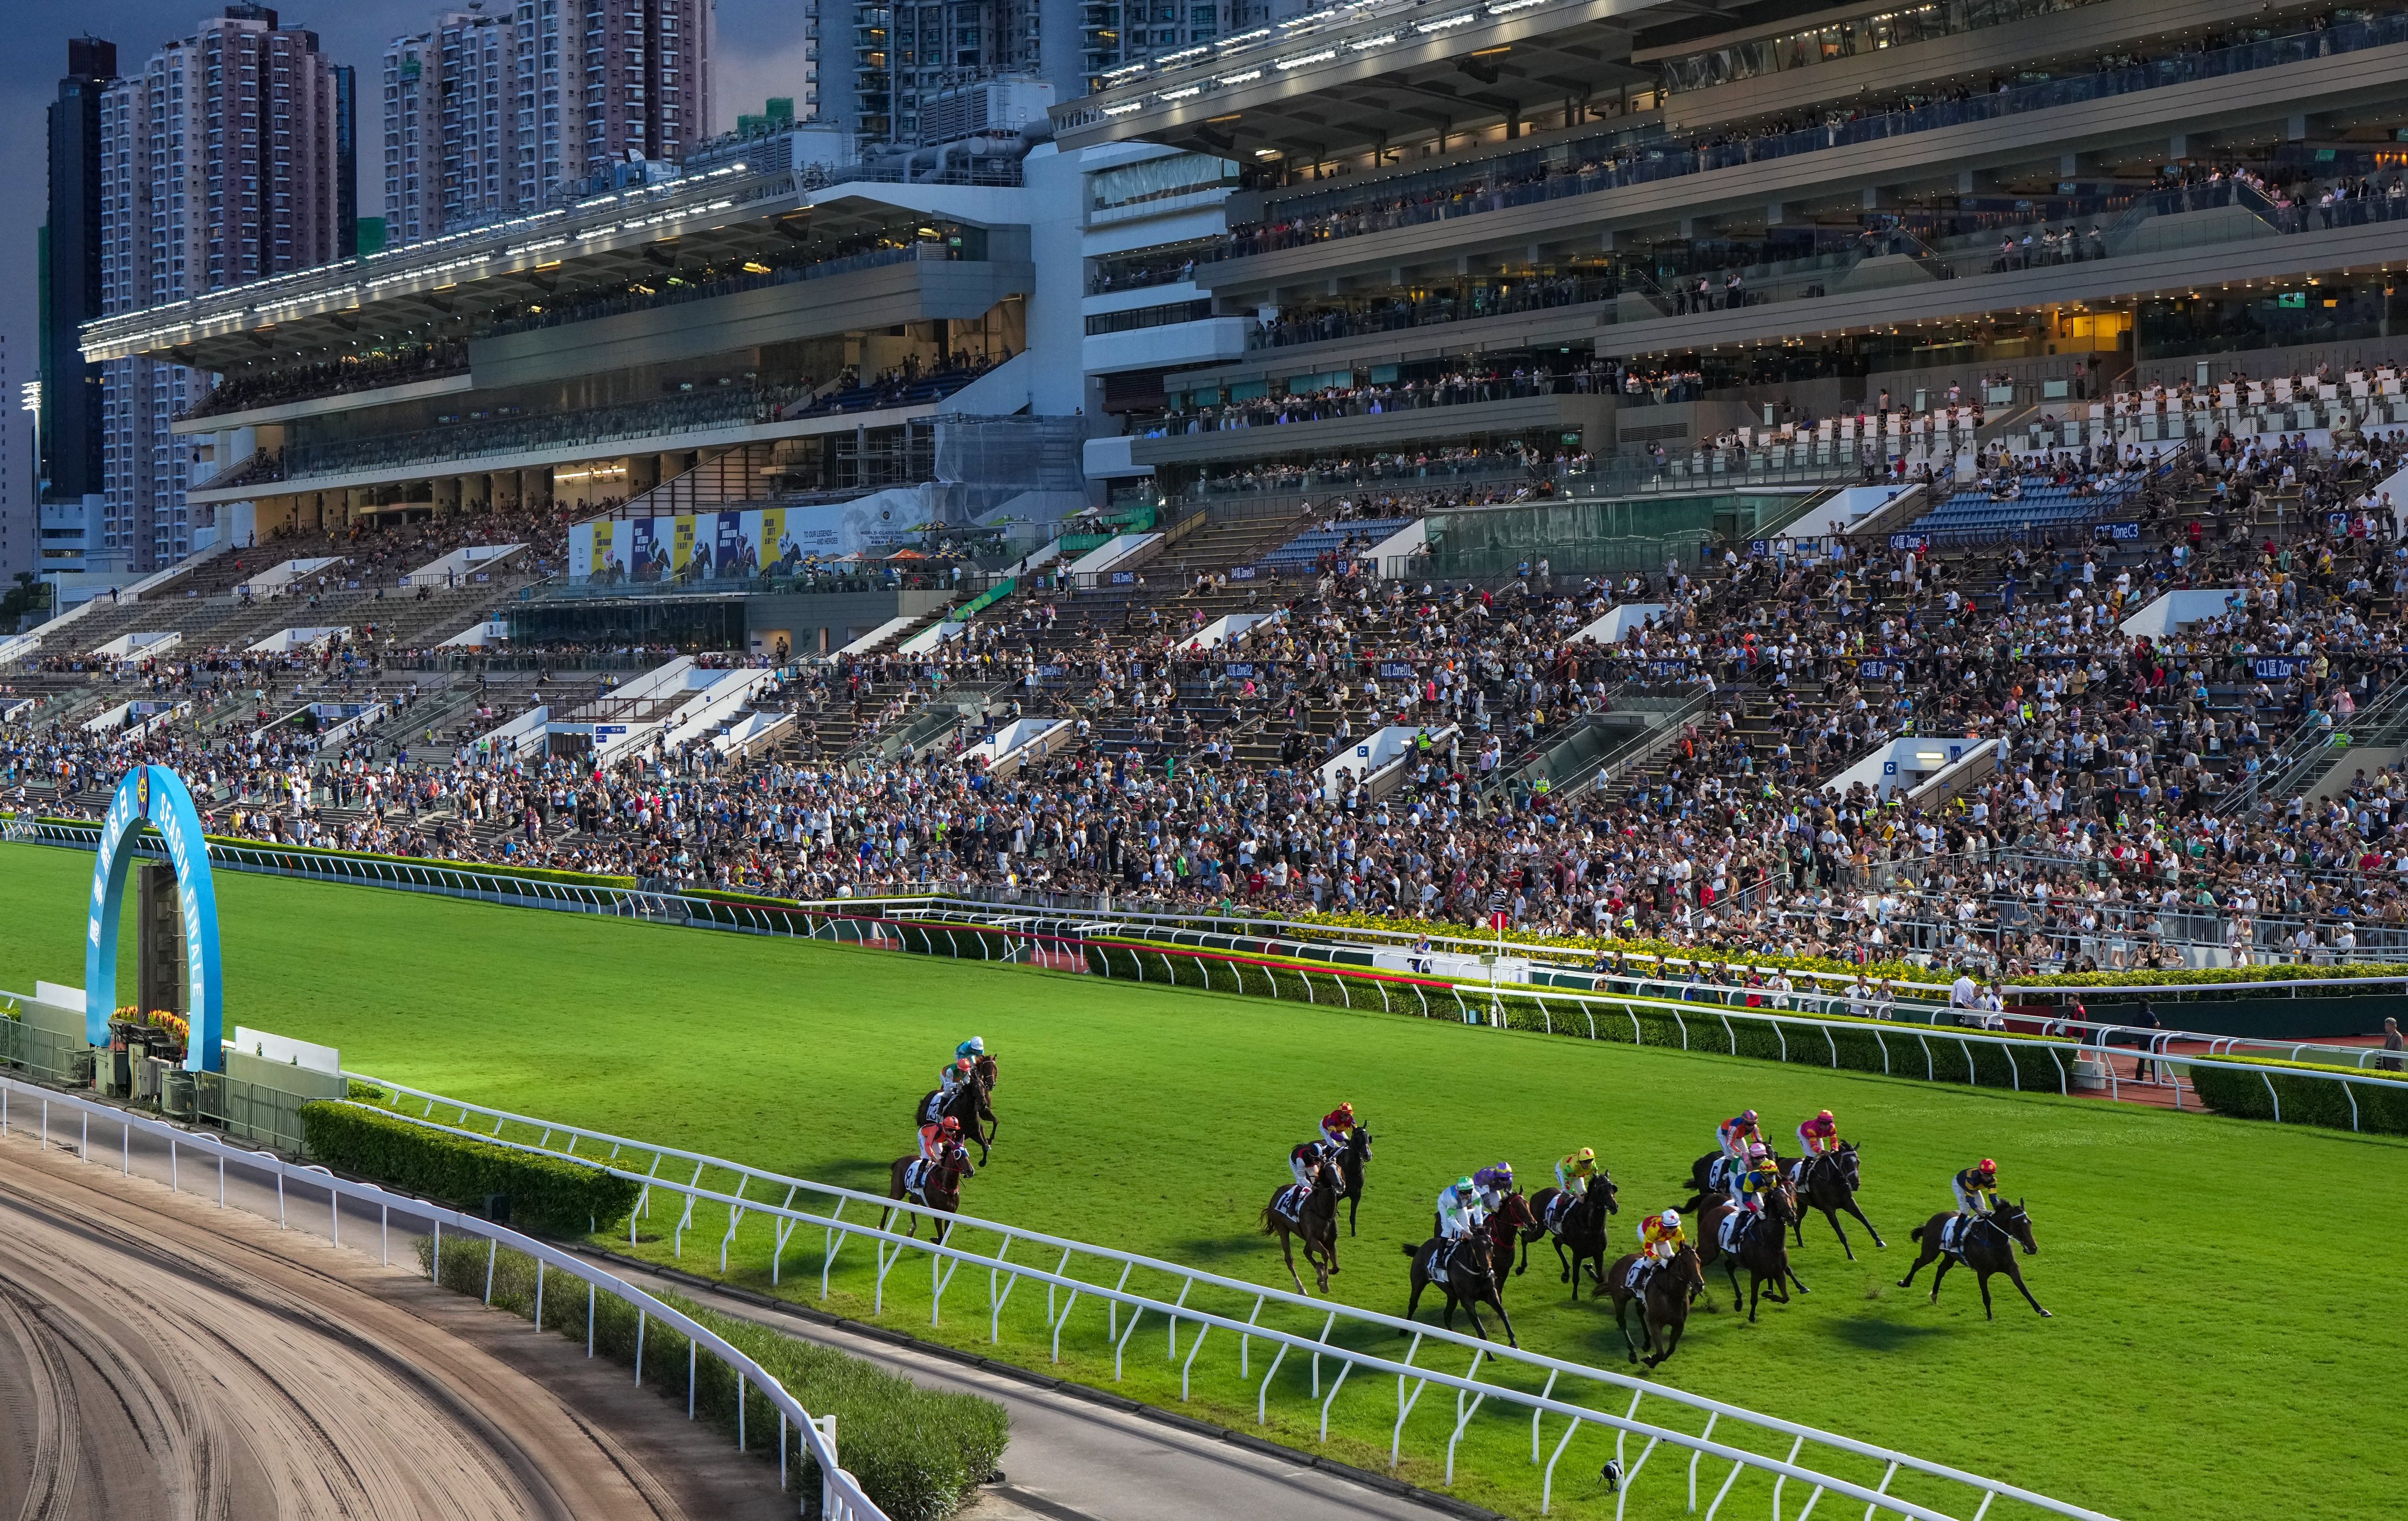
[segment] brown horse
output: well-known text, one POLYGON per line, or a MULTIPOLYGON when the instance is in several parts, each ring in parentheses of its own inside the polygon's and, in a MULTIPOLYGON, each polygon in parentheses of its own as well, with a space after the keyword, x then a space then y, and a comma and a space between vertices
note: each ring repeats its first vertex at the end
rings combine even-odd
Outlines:
POLYGON ((1500 1293, 1511 1266, 1515 1262, 1517 1250, 1528 1237, 1536 1235, 1541 1229, 1527 1199, 1519 1192, 1505 1195, 1498 1210, 1488 1216, 1483 1227, 1490 1244, 1492 1276, 1500 1293))
POLYGON ((1634 1253, 1616 1259, 1599 1289, 1612 1297, 1618 1328, 1624 1333, 1631 1360, 1654 1368, 1673 1355, 1684 1332, 1689 1302, 1704 1289, 1703 1267, 1694 1247, 1684 1242, 1670 1262, 1650 1274, 1643 1292, 1642 1329, 1646 1334, 1648 1353, 1642 1359, 1637 1342, 1631 1340, 1624 1313, 1635 1297, 1629 1287, 1630 1270, 1641 1258, 1634 1253))
MULTIPOLYGON (((966 1147, 950 1141, 940 1147, 938 1156, 915 1191, 906 1184, 912 1165, 921 1159, 917 1153, 896 1158, 890 1167, 889 1199, 898 1201, 916 1192, 923 1204, 946 1214, 959 1213, 961 1180, 972 1172, 966 1147)), ((906 1212, 906 1235, 916 1235, 917 1214, 906 1212)), ((936 1240, 942 1243, 951 1222, 939 1221, 935 1223, 936 1240)), ((882 1210, 879 1227, 884 1229, 893 1210, 882 1210)))
MULTIPOLYGON (((1553 1227, 1553 1241, 1559 1257, 1559 1281, 1572 1284, 1572 1299, 1578 1299, 1578 1270, 1585 1263, 1602 1289, 1609 1218, 1618 1212, 1618 1189, 1605 1169, 1599 1169, 1583 1195, 1571 1202, 1553 1227)), ((1560 1190, 1552 1187, 1540 1190, 1532 1198, 1534 1212, 1542 1222, 1560 1190)), ((1524 1233, 1524 1242, 1536 1239, 1545 1226, 1524 1233)), ((1526 1270, 1526 1250, 1514 1270, 1518 1274, 1526 1270)))
POLYGON ((1853 1247, 1836 1217, 1841 1210, 1854 1216, 1871 1234, 1875 1246, 1885 1249, 1885 1242, 1855 1201, 1860 1184, 1858 1150, 1855 1142, 1842 1142, 1835 1151, 1797 1162, 1775 1157, 1783 1173, 1799 1191, 1801 1202, 1799 1220, 1793 1228, 1796 1243, 1802 1247, 1803 1206, 1820 1209, 1828 1219, 1850 1261, 1854 1260, 1853 1247))
POLYGON ((1335 1217, 1337 1204, 1340 1196, 1331 1166, 1325 1163, 1314 1169, 1299 1220, 1291 1220, 1277 1208, 1287 1188, 1278 1188, 1261 1213, 1262 1234, 1279 1236, 1284 1258, 1299 1293, 1305 1292, 1294 1262, 1294 1245, 1300 1241, 1308 1264, 1315 1268, 1318 1289, 1327 1294, 1330 1275, 1339 1270, 1335 1217))
POLYGON ((998 1080, 996 1060, 992 1055, 982 1055, 974 1061, 970 1079, 957 1085, 950 1098, 939 1104, 943 1089, 930 1090, 915 1108, 914 1129, 948 1114, 960 1122, 963 1134, 980 1146, 980 1165, 985 1165, 998 1126, 992 1104, 992 1093, 998 1080))
POLYGON ((1691 1202, 1689 1209, 1699 1222, 1698 1245, 1702 1267, 1722 1259, 1734 1292, 1734 1311, 1746 1307, 1751 1324, 1756 1320, 1758 1295, 1769 1281, 1776 1302, 1789 1303, 1788 1284, 1795 1284, 1800 1293, 1809 1292, 1788 1263, 1786 1236, 1799 1218, 1795 1190, 1784 1181, 1766 1193, 1758 1220, 1744 1226, 1735 1252, 1725 1252, 1720 1245, 1723 1220, 1743 1212, 1719 1192, 1691 1202), (1738 1270, 1742 1266, 1751 1273, 1751 1285, 1743 1297, 1739 1287, 1738 1270))
POLYGON ((1908 1286, 1921 1268, 1936 1260, 1940 1263, 1932 1283, 1930 1300, 1936 1302, 1941 1283, 1952 1264, 1959 1259, 1977 1273, 1986 1318, 1995 1319, 1988 1282, 1993 1275, 2004 1272, 2041 1316, 2053 1319, 2052 1313, 2041 1306, 2022 1279, 2015 1258, 2016 1245, 2027 1255, 2037 1255, 2038 1249, 2029 1217, 2020 1199, 2013 1203, 2000 1202, 1991 1214, 1966 1225, 1953 1249, 1941 1246, 1942 1227, 1955 1212, 1940 1213, 1911 1232, 1911 1239, 1921 1242, 1921 1256, 1898 1286, 1908 1286))
POLYGON ((1418 1247, 1405 1243, 1400 1250, 1412 1260, 1407 1320, 1414 1318, 1422 1292, 1434 1282, 1445 1292, 1447 1300, 1442 1323, 1451 1331, 1453 1314, 1459 1304, 1467 1313, 1477 1334, 1484 1340, 1489 1339, 1477 1310, 1484 1303, 1495 1309, 1512 1345, 1519 1347, 1499 1293, 1495 1266, 1487 1241, 1475 1236, 1451 1241, 1434 1238, 1418 1247), (1439 1279, 1432 1270, 1442 1267, 1446 1277, 1439 1279))

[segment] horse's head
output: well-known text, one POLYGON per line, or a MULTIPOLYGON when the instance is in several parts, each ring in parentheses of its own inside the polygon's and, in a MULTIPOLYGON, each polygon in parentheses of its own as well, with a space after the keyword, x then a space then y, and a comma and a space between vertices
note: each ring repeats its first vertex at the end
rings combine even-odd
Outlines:
POLYGON ((2012 1203, 2001 1201, 1990 1218, 2029 1255, 2037 1255, 2038 1249, 2031 1221, 2021 1198, 2012 1203))
POLYGON ((1768 1191, 1765 1201, 1765 1212, 1778 1224, 1784 1227, 1796 1224, 1802 1216, 1794 1185, 1784 1177, 1777 1186, 1768 1191))
POLYGON ((940 1177, 955 1178, 968 1175, 972 1169, 966 1147, 961 1142, 949 1141, 940 1147, 936 1161, 936 1169, 940 1177))
POLYGON ((1836 1164, 1847 1186, 1853 1192, 1860 1186, 1859 1158, 1856 1145, 1853 1142, 1842 1142, 1836 1153, 1836 1164))
POLYGON ((1601 1202, 1604 1213, 1609 1216, 1618 1213, 1618 1188, 1612 1179, 1609 1171, 1600 1168, 1597 1171, 1586 1191, 1601 1202))
POLYGON ((1536 1219, 1526 1196, 1517 1190, 1505 1196, 1494 1216, 1515 1229, 1526 1228, 1535 1226, 1536 1219))
POLYGON ((1360 1161, 1367 1162, 1372 1157, 1372 1137, 1368 1127, 1358 1124, 1350 1131, 1347 1145, 1347 1152, 1360 1161))
POLYGON ((995 1056, 990 1054, 982 1054, 974 1060, 973 1072, 976 1081, 990 1090, 997 1084, 997 1066, 995 1056))
POLYGON ((1675 1281, 1693 1292, 1704 1288, 1704 1274, 1701 1258, 1694 1246, 1684 1241, 1678 1250, 1670 1264, 1675 1281))

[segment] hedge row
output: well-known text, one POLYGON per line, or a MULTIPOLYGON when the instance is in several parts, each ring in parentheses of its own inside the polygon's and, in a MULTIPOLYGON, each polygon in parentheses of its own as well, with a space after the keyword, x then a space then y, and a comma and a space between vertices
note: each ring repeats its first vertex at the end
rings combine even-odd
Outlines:
POLYGON ((576 1237, 609 1228, 627 1216, 640 1192, 638 1184, 582 1162, 523 1151, 442 1129, 350 1101, 318 1100, 300 1108, 305 1151, 313 1159, 336 1169, 469 1210, 480 1210, 489 1195, 506 1195, 512 1221, 538 1232, 576 1237))
MULTIPOLYGON (((1899 958, 1862 966, 1831 957, 1799 956, 1698 946, 1655 939, 1552 934, 1509 928, 1502 937, 1507 943, 1577 952, 1590 955, 1617 953, 1680 965, 1727 962, 1742 966, 1848 975, 1863 970, 1869 977, 1929 983, 1934 969, 1899 958)), ((2408 981, 2408 965, 2364 963, 2328 966, 2287 963, 2274 966, 2063 973, 2020 978, 2014 985, 2027 988, 2184 985, 2274 981, 2408 981)), ((1298 927, 1351 928, 1461 938, 1467 934, 1464 925, 1406 917, 1304 911, 1284 916, 1298 927)))
POLYGON ((2258 1070, 2192 1065, 2187 1069, 2198 1093, 2208 1105, 2226 1116, 2274 1120, 2279 1098, 2281 1123, 2315 1125, 2344 1129, 2408 1135, 2408 1083, 2378 1078, 2345 1083, 2310 1074, 2316 1070, 2355 1071, 2351 1069, 2325 1069, 2271 1060, 2247 1060, 2241 1064, 2258 1070))
MULTIPOLYGON (((210 845, 256 851, 302 859, 338 859, 394 867, 435 868, 479 877, 534 880, 565 884, 624 889, 638 884, 634 877, 583 872, 556 868, 413 857, 319 847, 296 846, 248 838, 208 835, 204 838, 210 845)), ((88 832, 97 838, 102 826, 94 821, 38 815, 35 822, 47 826, 88 832)), ((155 826, 146 826, 146 833, 156 834, 155 826)), ((0 812, 0 818, 15 816, 0 812)))
POLYGON ((1516 1029, 1627 1043, 2028 1091, 2062 1092, 2071 1083, 2078 1048, 2072 1042, 2029 1036, 1959 1040, 1948 1029, 1922 1025, 1868 1021, 1833 1021, 1830 1028, 1784 1023, 1746 1010, 1706 1004, 1682 1009, 1638 1002, 1555 999, 1515 990, 1497 994, 1468 984, 1452 988, 1407 980, 1349 976, 1277 962, 1234 961, 1129 942, 1091 940, 1084 949, 1090 970, 1097 975, 1380 1012, 1498 1024, 1516 1029))
MULTIPOLYGON (((893 1521, 943 1521, 964 1507, 998 1466, 1010 1434, 1008 1412, 999 1403, 973 1395, 926 1390, 856 1357, 711 1311, 670 1294, 655 1295, 752 1358, 814 1416, 836 1415, 838 1460, 893 1521)), ((490 1260, 493 1304, 525 1317, 534 1313, 538 1274, 535 1260, 521 1252, 454 1239, 445 1242, 439 1282, 459 1292, 484 1298, 490 1260)), ((778 1410, 707 1351, 695 1361, 695 1408, 734 1437, 740 1388, 748 1448, 766 1458, 775 1458, 778 1410)), ((682 1403, 688 1396, 689 1338, 655 1319, 643 1331, 643 1374, 645 1385, 682 1403)), ((595 1295, 593 1342, 596 1352, 633 1367, 639 1313, 622 1299, 595 1295)), ((565 1275, 547 1274, 541 1324, 579 1342, 587 1338, 588 1294, 565 1275)), ((798 1432, 788 1431, 793 1483, 814 1494, 821 1480, 798 1432)), ((432 1270, 432 1238, 422 1238, 418 1247, 421 1269, 432 1270)))

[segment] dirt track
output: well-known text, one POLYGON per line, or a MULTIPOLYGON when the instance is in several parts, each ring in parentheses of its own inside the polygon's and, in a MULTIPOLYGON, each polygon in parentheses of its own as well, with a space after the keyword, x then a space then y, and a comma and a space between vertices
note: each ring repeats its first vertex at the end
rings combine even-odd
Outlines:
POLYGON ((766 1462, 745 1458, 609 1362, 587 1362, 580 1347, 317 1238, 144 1181, 56 1150, 41 1154, 22 1131, 0 1145, 0 1521, 347 1516, 474 1521, 491 1517, 742 1518, 796 1514, 766 1462))

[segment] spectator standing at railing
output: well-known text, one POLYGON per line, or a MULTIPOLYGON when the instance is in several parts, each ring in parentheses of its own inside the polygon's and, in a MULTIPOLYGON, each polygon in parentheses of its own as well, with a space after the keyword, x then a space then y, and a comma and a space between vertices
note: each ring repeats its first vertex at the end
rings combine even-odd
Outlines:
POLYGON ((2403 1070, 2402 1051, 2408 1049, 2408 1040, 2404 1040, 2396 1017, 2386 1016, 2384 1021, 2382 1046, 2386 1055, 2377 1059, 2376 1065, 2379 1069, 2396 1072, 2403 1070))

